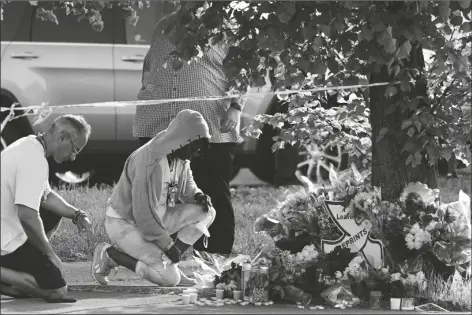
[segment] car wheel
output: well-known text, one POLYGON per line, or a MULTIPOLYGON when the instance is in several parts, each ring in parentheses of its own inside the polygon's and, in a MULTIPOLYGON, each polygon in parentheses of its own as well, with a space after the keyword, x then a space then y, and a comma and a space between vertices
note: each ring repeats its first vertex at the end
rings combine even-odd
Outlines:
POLYGON ((346 168, 348 156, 346 154, 342 154, 342 149, 340 145, 334 144, 329 144, 325 146, 319 146, 313 143, 301 145, 299 152, 300 161, 297 166, 297 169, 301 171, 303 175, 307 176, 312 182, 322 182, 329 179, 329 174, 330 164, 332 164, 335 171, 338 172, 346 168))

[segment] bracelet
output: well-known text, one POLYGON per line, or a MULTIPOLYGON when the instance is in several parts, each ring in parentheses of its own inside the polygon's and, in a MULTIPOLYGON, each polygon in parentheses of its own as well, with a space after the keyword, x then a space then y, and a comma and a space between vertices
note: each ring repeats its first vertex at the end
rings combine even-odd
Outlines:
POLYGON ((242 109, 241 105, 240 105, 237 103, 232 103, 231 102, 230 107, 232 107, 240 111, 242 111, 242 109))
POLYGON ((171 247, 172 249, 172 247, 175 243, 175 241, 172 241, 164 250, 164 252, 167 252, 171 247))
POLYGON ((77 219, 78 221, 79 217, 87 217, 86 213, 84 211, 80 210, 76 211, 72 219, 73 224, 77 224, 77 219))

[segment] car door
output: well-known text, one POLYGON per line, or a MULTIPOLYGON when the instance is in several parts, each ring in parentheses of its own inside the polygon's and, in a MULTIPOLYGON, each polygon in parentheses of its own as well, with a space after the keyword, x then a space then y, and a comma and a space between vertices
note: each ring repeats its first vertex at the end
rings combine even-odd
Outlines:
MULTIPOLYGON (((28 51, 19 49, 14 53, 21 54, 28 53, 29 59, 25 60, 32 72, 41 78, 44 86, 44 92, 36 97, 37 104, 45 102, 53 106, 71 104, 103 102, 110 102, 114 100, 113 52, 114 30, 113 9, 105 9, 101 11, 104 28, 100 33, 94 30, 87 19, 79 21, 77 16, 57 12, 58 25, 35 18, 32 20, 31 41, 28 51)), ((92 128, 91 140, 85 149, 89 150, 104 150, 112 146, 115 139, 115 108, 98 106, 85 108, 56 108, 48 120, 50 121, 60 115, 70 113, 83 115, 92 128)))
MULTIPOLYGON (((137 100, 137 96, 141 86, 142 70, 144 58, 150 46, 154 28, 158 21, 164 16, 165 12, 169 12, 169 4, 165 2, 152 1, 149 8, 144 8, 136 13, 139 17, 135 27, 132 23, 133 17, 125 18, 122 14, 116 18, 116 43, 114 47, 115 91, 115 99, 118 101, 124 101, 137 100)), ((136 106, 118 107, 116 120, 117 124, 117 139, 127 143, 132 143, 135 147, 138 141, 132 137, 132 127, 136 106)))

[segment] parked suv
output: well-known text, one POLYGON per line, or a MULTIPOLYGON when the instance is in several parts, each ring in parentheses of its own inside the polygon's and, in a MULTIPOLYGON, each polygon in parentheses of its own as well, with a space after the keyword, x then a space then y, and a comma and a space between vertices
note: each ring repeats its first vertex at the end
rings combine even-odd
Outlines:
MULTIPOLYGON (((101 13, 105 28, 100 32, 95 31, 86 19, 78 21, 77 16, 56 12, 59 24, 45 22, 35 17, 36 7, 30 5, 28 1, 15 1, 4 4, 4 18, 1 24, 1 106, 10 106, 14 101, 25 107, 47 102, 49 106, 84 103, 136 100, 141 84, 142 63, 150 44, 155 23, 164 16, 164 2, 152 1, 150 8, 140 11, 137 24, 132 26, 119 8, 104 9, 101 13)), ((52 162, 51 172, 61 171, 61 167, 70 168, 77 173, 88 168, 117 172, 113 175, 117 180, 123 161, 139 144, 132 134, 132 123, 136 107, 103 107, 90 108, 57 108, 44 123, 32 126, 32 116, 10 122, 2 133, 2 146, 6 146, 20 137, 33 133, 43 132, 51 121, 60 115, 68 113, 82 114, 92 127, 92 133, 89 143, 74 164, 57 166, 52 162), (112 162, 116 162, 118 169, 111 170, 112 162)), ((246 137, 245 142, 239 148, 235 161, 235 173, 242 167, 249 167, 257 177, 271 183, 275 174, 274 158, 269 149, 273 142, 270 129, 258 140, 246 137)), ((273 112, 276 102, 274 94, 249 98, 242 115, 242 127, 246 126, 256 114, 273 112)), ((269 83, 262 91, 271 91, 269 83)), ((297 159, 297 150, 289 159, 297 159)), ((7 112, 2 112, 2 121, 7 112)))

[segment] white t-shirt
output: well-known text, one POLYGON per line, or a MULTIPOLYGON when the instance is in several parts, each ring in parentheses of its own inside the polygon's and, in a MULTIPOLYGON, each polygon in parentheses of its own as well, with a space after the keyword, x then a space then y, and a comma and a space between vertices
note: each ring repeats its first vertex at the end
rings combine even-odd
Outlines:
POLYGON ((158 207, 158 215, 162 221, 167 209, 167 202, 169 185, 173 182, 177 182, 178 184, 179 179, 179 175, 180 175, 184 166, 184 161, 180 159, 176 159, 175 166, 171 169, 168 163, 167 157, 163 157, 159 162, 162 170, 162 183, 161 196, 159 196, 158 207))
POLYGON ((36 140, 36 136, 27 136, 16 141, 1 152, 1 256, 11 253, 26 242, 27 238, 18 216, 18 204, 24 205, 39 212, 41 200, 46 197, 50 190, 48 182, 49 168, 45 155, 44 149, 40 142, 36 140))

